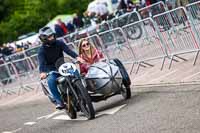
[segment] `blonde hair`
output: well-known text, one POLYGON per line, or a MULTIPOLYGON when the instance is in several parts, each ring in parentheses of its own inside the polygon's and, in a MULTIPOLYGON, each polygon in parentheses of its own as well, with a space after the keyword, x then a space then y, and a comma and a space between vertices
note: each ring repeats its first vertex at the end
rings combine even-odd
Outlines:
POLYGON ((82 43, 85 41, 87 41, 89 43, 90 47, 91 55, 92 53, 93 52, 95 48, 92 43, 91 44, 87 38, 83 38, 83 40, 82 38, 79 44, 79 55, 85 54, 85 53, 82 47, 82 43))

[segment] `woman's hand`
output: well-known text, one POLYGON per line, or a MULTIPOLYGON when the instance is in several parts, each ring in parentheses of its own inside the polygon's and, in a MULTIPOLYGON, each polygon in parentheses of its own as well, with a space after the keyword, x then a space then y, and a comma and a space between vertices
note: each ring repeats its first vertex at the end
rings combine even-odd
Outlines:
POLYGON ((105 62, 108 61, 104 58, 102 58, 98 61, 101 62, 105 62))
POLYGON ((47 76, 47 74, 43 72, 41 73, 40 74, 40 79, 45 79, 47 76))
POLYGON ((75 58, 78 60, 76 61, 79 61, 81 63, 86 63, 86 61, 80 57, 75 58))

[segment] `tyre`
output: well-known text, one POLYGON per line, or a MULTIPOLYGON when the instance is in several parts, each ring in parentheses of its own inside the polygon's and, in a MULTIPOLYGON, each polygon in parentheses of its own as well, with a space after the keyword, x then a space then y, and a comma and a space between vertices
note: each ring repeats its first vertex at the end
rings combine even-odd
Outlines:
POLYGON ((62 100, 65 105, 65 110, 68 116, 72 119, 76 119, 77 117, 77 113, 75 109, 73 104, 71 103, 73 103, 73 99, 71 98, 73 98, 70 92, 67 92, 70 90, 66 89, 65 90, 64 84, 60 83, 58 83, 58 88, 61 95, 62 100))
POLYGON ((122 92, 122 96, 125 98, 123 99, 130 99, 131 97, 131 88, 130 90, 131 81, 129 76, 124 66, 120 60, 118 59, 113 59, 113 60, 115 63, 119 68, 121 74, 123 78, 122 83, 123 81, 122 89, 121 94, 122 92))
POLYGON ((128 87, 122 86, 122 90, 121 93, 124 99, 126 100, 131 98, 131 89, 129 85, 128 87))
POLYGON ((67 103, 65 107, 66 112, 71 119, 76 119, 77 117, 77 113, 74 108, 72 104, 72 101, 71 96, 66 96, 62 98, 66 99, 65 100, 65 103, 67 103))
POLYGON ((92 104, 91 99, 87 91, 87 90, 83 85, 81 81, 82 80, 77 80, 75 83, 76 88, 78 92, 79 101, 79 105, 81 110, 84 114, 89 120, 95 118, 95 112, 92 104))
POLYGON ((114 61, 114 63, 118 66, 121 74, 123 78, 123 83, 125 87, 127 87, 131 85, 131 81, 127 71, 126 70, 124 66, 120 60, 116 58, 112 60, 114 61))
POLYGON ((132 40, 135 40, 141 38, 143 30, 142 32, 142 29, 140 25, 133 25, 135 26, 131 26, 126 29, 127 37, 132 40))

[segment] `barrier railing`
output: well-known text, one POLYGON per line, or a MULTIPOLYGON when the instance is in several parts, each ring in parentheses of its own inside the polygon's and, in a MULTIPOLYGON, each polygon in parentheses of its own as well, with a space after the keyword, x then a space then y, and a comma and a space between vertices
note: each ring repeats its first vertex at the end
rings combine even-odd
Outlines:
MULTIPOLYGON (((194 27, 193 29, 196 33, 196 36, 200 43, 200 1, 196 2, 195 2, 187 5, 186 8, 188 12, 188 14, 190 18, 190 20, 191 20, 194 27)), ((198 51, 195 58, 193 66, 194 64, 195 66, 199 53, 199 51, 198 51)))
POLYGON ((195 24, 199 24, 200 18, 200 1, 196 2, 195 2, 187 5, 186 8, 189 13, 190 17, 193 18, 193 19, 195 23, 195 24))
POLYGON ((31 84, 37 81, 38 73, 39 72, 35 71, 38 65, 37 57, 37 53, 40 46, 37 46, 32 48, 16 54, 10 55, 12 56, 7 57, 7 62, 1 65, 0 66, 0 72, 1 70, 0 79, 0 85, 1 83, 0 90, 0 98, 4 96, 13 95, 19 95, 23 92, 24 92, 32 90, 34 89, 26 84, 31 84))
POLYGON ((0 79, 0 98, 4 97, 2 96, 15 95, 19 95, 24 92, 28 92, 32 90, 34 90, 34 88, 31 84, 39 83, 38 82, 38 72, 33 69, 29 62, 28 58, 24 58, 26 59, 15 60, 17 61, 7 63, 7 64, 0 65, 0 72, 1 70, 0 79))
POLYGON ((147 18, 131 24, 127 25, 123 27, 123 30, 125 33, 126 34, 131 46, 131 48, 134 52, 136 61, 140 64, 139 65, 140 67, 141 63, 151 66, 153 66, 153 65, 145 63, 145 61, 154 60, 154 59, 163 58, 167 56, 168 56, 167 52, 165 47, 163 38, 161 36, 157 26, 151 18, 147 18))
POLYGON ((100 33, 99 36, 102 42, 103 47, 107 54, 110 59, 113 58, 117 58, 121 59, 124 63, 131 63, 135 62, 135 59, 134 52, 133 52, 129 43, 126 36, 121 28, 117 28, 110 30, 100 33))
POLYGON ((163 28, 165 30, 161 32, 162 39, 163 37, 168 54, 172 56, 169 68, 171 67, 171 64, 174 56, 175 56, 181 59, 186 60, 182 58, 177 55, 185 53, 197 52, 199 49, 199 42, 196 37, 196 33, 197 34, 194 30, 193 24, 191 22, 188 18, 185 8, 181 7, 174 9, 160 14, 153 17, 158 26, 163 28))
POLYGON ((12 69, 10 67, 9 69, 9 64, 7 63, 5 64, 0 65, 0 72, 1 72, 0 76, 1 84, 5 85, 8 84, 9 80, 8 80, 12 75, 13 74, 10 70, 12 69))
POLYGON ((113 19, 108 22, 109 24, 110 22, 110 25, 111 29, 118 28, 116 27, 121 27, 134 22, 141 20, 141 17, 139 13, 135 11, 129 13, 127 13, 113 19))
POLYGON ((29 57, 33 55, 36 55, 37 54, 40 47, 41 46, 35 46, 35 47, 25 50, 24 53, 27 57, 29 57))

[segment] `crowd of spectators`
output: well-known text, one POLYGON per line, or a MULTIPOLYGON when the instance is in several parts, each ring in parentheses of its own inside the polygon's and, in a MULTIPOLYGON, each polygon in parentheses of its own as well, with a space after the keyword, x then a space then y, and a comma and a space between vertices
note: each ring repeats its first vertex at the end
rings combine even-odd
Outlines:
POLYGON ((82 17, 77 15, 76 13, 73 18, 74 19, 66 23, 62 22, 62 20, 60 19, 58 19, 56 24, 54 26, 56 34, 57 37, 61 37, 67 34, 69 34, 75 31, 75 29, 78 29, 84 26, 84 23, 82 17))
POLYGON ((2 60, 5 60, 5 57, 9 56, 16 53, 23 52, 21 51, 26 50, 30 48, 30 46, 31 48, 33 44, 31 42, 27 41, 26 43, 17 44, 16 42, 8 43, 6 45, 6 43, 1 46, 0 47, 0 59, 2 63, 2 60))
MULTIPOLYGON (((78 15, 76 14, 72 20, 66 23, 61 21, 61 19, 58 19, 56 25, 55 23, 54 29, 56 33, 57 37, 61 37, 74 32, 81 28, 91 26, 96 26, 98 30, 98 24, 104 21, 111 19, 116 16, 115 12, 111 13, 109 12, 107 3, 100 0, 95 0, 89 4, 87 10, 82 14, 84 15, 78 15)), ((138 10, 143 7, 151 5, 161 1, 165 3, 166 5, 170 10, 179 6, 184 6, 192 2, 199 1, 197 0, 118 0, 119 5, 118 3, 117 9, 116 11, 122 10, 126 12, 129 12, 134 10, 138 10)), ((148 17, 148 14, 149 10, 143 11, 144 12, 140 12, 140 15, 145 18, 145 16, 148 17)), ((154 10, 158 12, 162 13, 162 11, 157 11, 162 9, 156 9, 154 10)), ((154 13, 153 11, 152 14, 154 13)))

